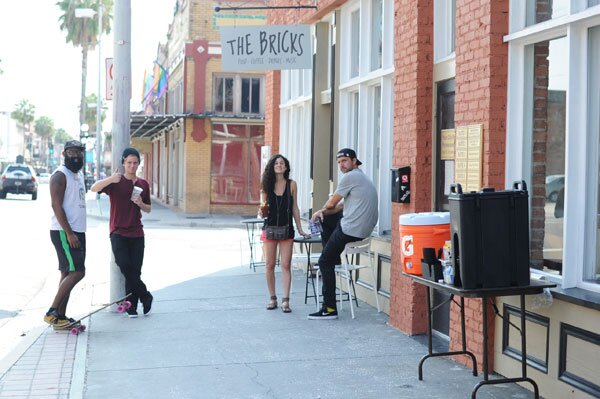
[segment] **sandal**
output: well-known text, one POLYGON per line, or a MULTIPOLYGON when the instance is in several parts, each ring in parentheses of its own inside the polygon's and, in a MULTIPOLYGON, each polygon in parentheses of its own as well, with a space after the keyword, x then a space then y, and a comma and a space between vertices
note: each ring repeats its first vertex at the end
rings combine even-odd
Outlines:
POLYGON ((277 304, 277 297, 275 296, 271 296, 270 299, 270 301, 266 307, 267 310, 272 310, 276 309, 278 305, 277 304))
POLYGON ((290 307, 289 306, 289 297, 286 297, 282 298, 282 304, 281 308, 284 313, 291 313, 292 311, 290 307))

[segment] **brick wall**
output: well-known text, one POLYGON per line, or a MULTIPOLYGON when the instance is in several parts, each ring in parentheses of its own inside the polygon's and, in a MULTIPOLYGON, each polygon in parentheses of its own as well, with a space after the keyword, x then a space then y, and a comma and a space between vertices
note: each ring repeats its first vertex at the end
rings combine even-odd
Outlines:
POLYGON ((265 82, 265 145, 271 145, 271 154, 276 154, 279 152, 280 130, 280 108, 279 110, 280 98, 281 75, 280 71, 270 71, 266 73, 265 82))
POLYGON ((414 283, 408 278, 401 276, 398 224, 399 214, 431 210, 432 146, 432 128, 431 117, 432 113, 433 51, 433 0, 407 1, 409 0, 395 1, 395 69, 395 83, 393 161, 394 167, 411 165, 411 204, 393 204, 392 213, 392 254, 390 320, 392 325, 409 334, 418 334, 426 331, 425 288, 414 283))
POLYGON ((187 213, 210 213, 210 169, 211 165, 210 161, 211 157, 211 125, 208 119, 203 120, 205 132, 207 133, 207 138, 201 141, 194 140, 190 133, 193 129, 193 119, 186 119, 185 131, 186 133, 184 149, 185 155, 185 178, 184 203, 181 209, 187 213))
MULTIPOLYGON (((508 45, 503 42, 503 36, 508 33, 508 0, 456 0, 456 76, 455 125, 483 124, 483 186, 504 189, 505 154, 508 45)), ((482 360, 481 315, 481 300, 466 300, 467 336, 467 346, 478 359, 482 360)), ((461 346, 460 333, 460 315, 456 306, 452 307, 450 326, 451 350, 456 350, 461 346)), ((493 336, 495 319, 491 308, 488 303, 488 328, 489 370, 493 370, 493 336)), ((467 364, 466 359, 458 359, 467 364)))

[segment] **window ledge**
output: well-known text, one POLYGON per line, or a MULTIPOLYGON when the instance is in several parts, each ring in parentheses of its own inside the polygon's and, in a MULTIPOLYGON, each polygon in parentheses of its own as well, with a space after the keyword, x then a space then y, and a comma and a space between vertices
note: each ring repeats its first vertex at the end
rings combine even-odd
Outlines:
POLYGON ((567 302, 588 308, 600 311, 600 293, 579 288, 573 288, 564 289, 560 288, 554 288, 550 290, 554 298, 567 302))

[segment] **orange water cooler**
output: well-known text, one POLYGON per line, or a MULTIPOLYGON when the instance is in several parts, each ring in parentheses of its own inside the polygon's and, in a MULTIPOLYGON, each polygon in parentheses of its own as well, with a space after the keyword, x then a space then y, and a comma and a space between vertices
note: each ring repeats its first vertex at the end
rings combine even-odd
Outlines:
POLYGON ((401 245, 401 261, 403 272, 415 275, 422 275, 421 262, 423 255, 423 248, 434 248, 437 253, 444 245, 446 241, 450 240, 450 217, 449 212, 431 212, 427 213, 414 213, 401 215, 399 218, 399 229, 401 245))

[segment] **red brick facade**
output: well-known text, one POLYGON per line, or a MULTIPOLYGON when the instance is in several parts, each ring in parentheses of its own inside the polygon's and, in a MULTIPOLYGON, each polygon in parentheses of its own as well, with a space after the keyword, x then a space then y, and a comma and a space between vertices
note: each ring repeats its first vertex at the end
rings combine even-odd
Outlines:
POLYGON ((392 211, 392 252, 390 324, 409 334, 418 334, 426 331, 426 318, 425 289, 400 274, 400 239, 398 229, 398 218, 400 214, 431 210, 432 152, 432 103, 433 71, 433 0, 421 0, 417 1, 395 1, 395 42, 398 46, 395 50, 395 85, 393 163, 394 167, 411 165, 411 204, 394 204, 392 211))
MULTIPOLYGON (((434 0, 395 0, 394 5, 395 80, 394 91, 393 155, 393 167, 411 166, 411 204, 393 204, 392 215, 390 324, 409 334, 425 333, 427 327, 425 289, 401 275, 398 224, 399 215, 406 213, 431 211, 433 198, 432 183, 434 125, 433 121, 434 83, 433 63, 434 11, 434 0)), ((455 83, 455 126, 483 124, 483 185, 504 189, 508 45, 503 42, 503 37, 508 31, 508 0, 456 0, 455 83)), ((266 142, 276 148, 279 138, 279 103, 280 77, 279 73, 268 73, 267 80, 266 142)), ((319 11, 273 11, 269 13, 269 24, 298 23, 313 23, 344 4, 344 0, 319 1, 319 11)), ((477 300, 466 300, 467 340, 470 349, 481 360, 481 302, 477 300)), ((453 305, 450 324, 451 348, 461 344, 455 325, 459 326, 457 305, 453 305)), ((490 309, 488 323, 490 354, 489 369, 493 370, 494 315, 490 309)), ((280 5, 277 1, 270 5, 280 5)))

